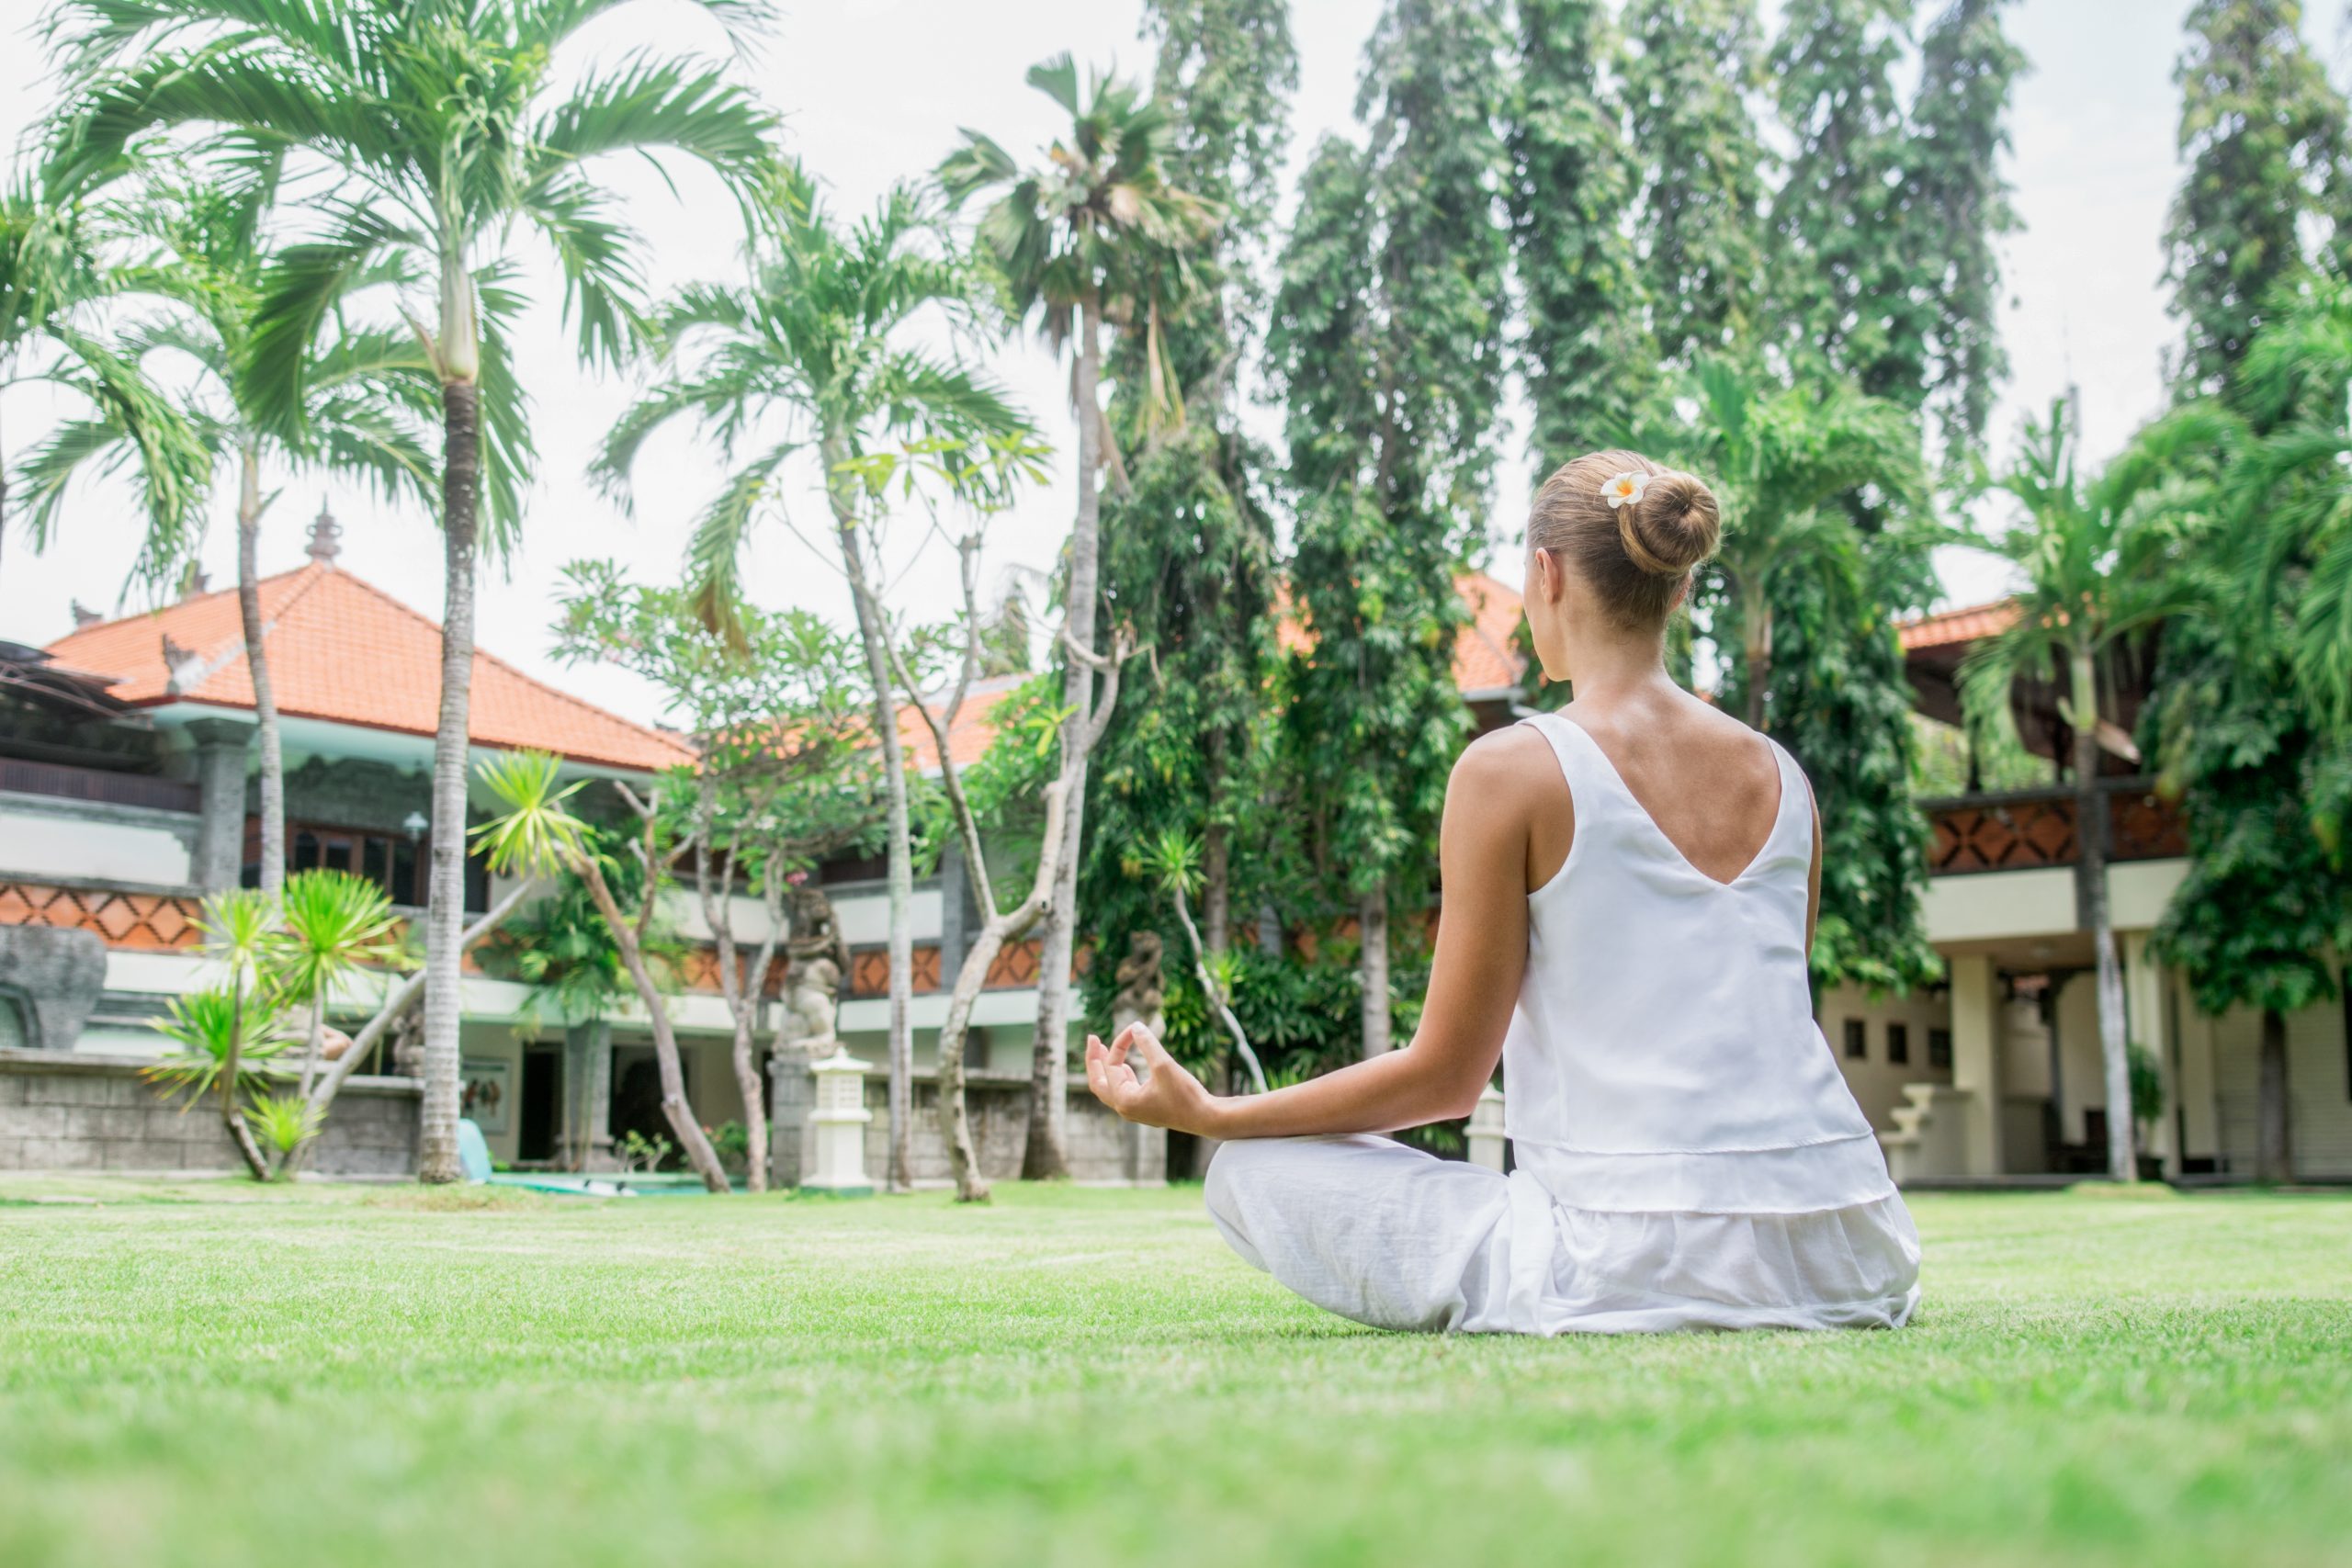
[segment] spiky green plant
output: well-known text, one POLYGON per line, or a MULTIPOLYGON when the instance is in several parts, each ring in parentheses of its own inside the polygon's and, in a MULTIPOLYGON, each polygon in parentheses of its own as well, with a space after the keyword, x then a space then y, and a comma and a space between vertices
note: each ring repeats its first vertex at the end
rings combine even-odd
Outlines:
POLYGON ((365 967, 405 967, 409 962, 400 918, 394 915, 389 896, 374 882, 341 870, 322 869, 302 872, 287 881, 280 899, 284 936, 269 979, 288 1003, 309 1013, 308 1043, 301 1071, 300 1098, 309 1096, 322 1055, 326 1009, 337 985, 365 967))
POLYGON ((300 1092, 257 1094, 245 1111, 248 1122, 258 1140, 274 1154, 282 1169, 283 1162, 321 1130, 321 1119, 300 1092))
POLYGON ((281 1032, 284 1011, 266 996, 239 996, 229 984, 219 984, 169 998, 166 1012, 153 1027, 179 1046, 177 1053, 141 1068, 142 1076, 185 1113, 219 1088, 234 1087, 232 1101, 285 1076, 281 1057, 292 1043, 281 1032))

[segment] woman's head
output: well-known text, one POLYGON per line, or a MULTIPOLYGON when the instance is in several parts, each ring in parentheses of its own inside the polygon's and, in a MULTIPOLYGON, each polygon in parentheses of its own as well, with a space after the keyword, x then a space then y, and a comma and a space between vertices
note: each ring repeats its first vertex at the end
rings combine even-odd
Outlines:
POLYGON ((1590 453, 1562 466, 1544 481, 1534 498, 1528 528, 1530 553, 1527 609, 1547 674, 1565 678, 1565 634, 1587 629, 1570 625, 1594 616, 1604 625, 1589 628, 1618 637, 1655 636, 1688 590, 1693 570, 1713 552, 1721 530, 1716 500, 1702 481, 1628 450, 1590 453))

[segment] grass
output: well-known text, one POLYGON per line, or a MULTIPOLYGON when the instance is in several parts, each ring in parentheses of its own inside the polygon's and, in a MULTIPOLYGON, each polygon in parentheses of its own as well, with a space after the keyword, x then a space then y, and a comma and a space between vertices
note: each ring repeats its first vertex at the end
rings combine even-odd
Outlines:
POLYGON ((508 1193, 113 1184, 0 1178, 0 1563, 530 1565, 934 1563, 1428 1564, 2343 1564, 2352 1527, 2352 1201, 2332 1195, 1923 1195, 1914 1206, 1928 1245, 1927 1306, 1900 1334, 1701 1336, 1541 1342, 1378 1336, 1316 1313, 1227 1256, 1189 1190, 1158 1193, 1010 1188, 978 1212, 931 1195, 850 1203, 778 1199, 594 1203, 508 1193))

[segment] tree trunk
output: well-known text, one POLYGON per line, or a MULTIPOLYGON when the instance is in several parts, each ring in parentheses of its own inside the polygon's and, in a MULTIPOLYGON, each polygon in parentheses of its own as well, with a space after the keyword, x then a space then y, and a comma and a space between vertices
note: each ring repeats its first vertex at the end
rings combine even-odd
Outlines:
MULTIPOLYGON (((582 857, 574 860, 571 869, 582 879, 615 940, 624 965, 648 1017, 654 1045, 663 1112, 687 1159, 711 1193, 727 1194, 732 1187, 687 1100, 677 1044, 664 1002, 647 968, 636 930, 620 908, 594 861, 582 857)), ((659 896, 650 874, 644 897, 650 899, 659 896)))
POLYGON ((782 923, 782 881, 773 866, 763 869, 763 902, 767 927, 748 976, 732 929, 732 874, 739 862, 734 842, 729 843, 727 884, 716 886, 711 866, 717 852, 714 829, 716 782, 707 772, 700 782, 695 845, 696 887, 704 916, 716 943, 719 983, 733 1024, 730 1056, 741 1101, 748 1143, 746 1181, 749 1192, 763 1193, 768 1187, 766 1091, 756 1040, 756 1025, 782 923))
POLYGON ((1390 1000, 1387 887, 1384 877, 1359 898, 1361 1013, 1361 1048, 1363 1058, 1369 1061, 1392 1050, 1390 1000))
MULTIPOLYGON (((1060 856, 1041 944, 1038 1011, 1034 1045, 1028 1128, 1022 1175, 1029 1179, 1057 1179, 1068 1177, 1066 1066, 1072 966, 1077 935, 1076 884, 1080 869, 1094 672, 1081 659, 1068 656, 1064 702, 1071 710, 1061 729, 1069 789, 1065 805, 1060 856)), ((1102 425, 1099 397, 1102 312, 1099 299, 1082 301, 1074 392, 1079 436, 1078 502, 1065 596, 1066 635, 1078 649, 1094 653, 1096 604, 1099 586, 1100 469, 1102 460, 1102 425)))
POLYGON ((444 517, 446 597, 442 645, 442 689, 434 755, 432 841, 428 898, 419 1179, 429 1184, 461 1180, 457 1128, 460 1114, 461 942, 464 921, 470 674, 473 658, 479 489, 479 386, 469 379, 445 381, 444 517))
POLYGON ((248 438, 240 452, 238 593, 245 653, 254 698, 259 756, 259 887, 273 897, 282 889, 285 872, 285 827, 283 766, 277 712, 268 664, 258 590, 257 541, 262 511, 257 445, 248 438))
POLYGON ((1186 894, 1181 883, 1172 889, 1175 910, 1189 942, 1193 957, 1196 981, 1202 988, 1204 998, 1227 1033, 1250 1076, 1255 1092, 1263 1094, 1268 1089, 1261 1064, 1248 1038, 1247 1033, 1208 966, 1207 953, 1202 935, 1191 916, 1186 894))
POLYGON ((1206 952, 1224 952, 1230 944, 1230 880, 1229 831, 1223 823, 1211 823, 1204 834, 1202 928, 1206 952))
POLYGON ((2083 648, 2071 654, 2071 700, 2075 715, 2074 756, 2077 850, 2083 879, 2084 917, 2094 936, 2097 974, 2097 1004, 2106 1096, 2109 1175, 2120 1183, 2137 1180, 2123 985, 2116 941, 2109 916, 2106 871, 2106 814, 2098 784, 2098 749, 2094 731, 2098 713, 2094 660, 2091 651, 2083 648))
POLYGON ((1743 579, 1737 580, 1743 613, 1744 653, 1747 681, 1746 719, 1749 727, 1761 732, 1767 729, 1766 694, 1771 671, 1771 613, 1761 584, 1743 579))
POLYGON ((875 585, 868 575, 858 528, 854 479, 841 470, 850 455, 845 433, 828 428, 820 441, 831 503, 850 584, 874 702, 874 720, 882 750, 887 796, 886 845, 888 983, 888 1154, 885 1185, 896 1192, 911 1187, 911 852, 907 766, 886 641, 888 633, 875 585))
POLYGON ((220 1111, 223 1125, 255 1180, 268 1181, 270 1174, 269 1166, 254 1139, 239 1101, 238 1080, 241 1060, 244 995, 243 973, 241 967, 232 979, 232 1003, 230 1036, 226 1045, 220 1075, 220 1111))
POLYGON ((2265 1184, 2284 1184, 2293 1179, 2287 1031, 2285 1017, 2278 1009, 2267 1008, 2262 1010, 2258 1066, 2257 1135, 2255 1179, 2265 1184))
POLYGON ((959 1202, 987 1201, 991 1190, 980 1172, 968 1114, 964 1057, 970 1017, 989 969, 1003 946, 1006 922, 990 916, 967 949, 938 1038, 938 1115, 959 1202))

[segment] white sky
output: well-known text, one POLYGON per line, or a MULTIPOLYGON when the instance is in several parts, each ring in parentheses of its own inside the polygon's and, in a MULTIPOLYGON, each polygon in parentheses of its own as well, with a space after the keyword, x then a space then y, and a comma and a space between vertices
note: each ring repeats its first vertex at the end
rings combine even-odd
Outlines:
MULTIPOLYGON (((1995 419, 1996 450, 2008 446, 2022 413, 2078 383, 2090 450, 2109 453, 2160 405, 2159 355, 2175 335, 2165 310, 2159 238, 2176 175, 2174 61, 2187 0, 2023 0, 2010 24, 2033 65, 2014 98, 2012 176, 2025 229, 2007 245, 2005 330, 2014 377, 1995 419)), ((1022 81, 1027 66, 1059 51, 1136 73, 1150 66, 1133 0, 836 0, 792 6, 747 73, 786 118, 789 144, 830 189, 836 213, 859 213, 895 180, 923 175, 971 125, 1024 157, 1052 135, 1059 110, 1022 81)), ((521 330, 523 377, 534 398, 541 468, 519 555, 484 571, 478 627, 483 648, 640 720, 657 717, 650 691, 609 670, 563 670, 547 656, 554 583, 566 562, 611 556, 650 581, 674 581, 687 528, 723 478, 718 457, 681 428, 654 443, 639 464, 638 515, 627 518, 582 478, 596 438, 634 394, 634 382, 583 373, 559 317, 560 280, 541 257, 530 277, 538 304, 521 330)), ((71 495, 62 537, 36 558, 12 525, 0 573, 0 637, 40 644, 71 629, 70 602, 112 608, 140 532, 125 484, 86 483, 71 495)), ((728 276, 740 243, 734 212, 707 177, 683 179, 678 198, 640 168, 614 164, 636 224, 652 239, 655 285, 728 276)), ((1360 59, 1381 0, 1294 0, 1294 24, 1303 65, 1294 115, 1293 173, 1324 130, 1349 128, 1360 59)), ((430 615, 441 606, 440 543, 428 520, 335 481, 322 491, 345 526, 342 564, 430 615)), ((581 35, 567 69, 646 46, 716 52, 724 43, 712 23, 681 0, 641 0, 581 35)), ((747 577, 757 600, 846 617, 846 593, 831 562, 775 525, 763 530, 747 577)), ((988 580, 1051 564, 1075 502, 1070 462, 1060 461, 1054 480, 991 527, 988 580)), ((17 143, 49 107, 29 0, 0 0, 0 141, 17 143)), ((1061 448, 1069 446, 1066 370, 1026 336, 993 354, 991 367, 1061 448)), ((919 548, 912 526, 901 530, 896 604, 919 617, 946 614, 955 587, 952 555, 919 548)), ((1500 573, 1515 579, 1514 547, 1532 472, 1515 431, 1504 438, 1492 532, 1500 573)), ((270 514, 262 543, 264 573, 295 567, 322 487, 297 479, 270 514)), ((58 414, 40 389, 0 393, 0 425, 11 462, 58 414)), ((234 581, 233 496, 222 489, 204 559, 216 585, 234 581)), ((2002 579, 1980 558, 1951 551, 1943 563, 1948 592, 1963 601, 1999 592, 2002 579)), ((812 468, 786 497, 797 519, 820 513, 812 468)), ((2314 23, 2312 34, 2335 57, 2334 38, 2314 23)))

